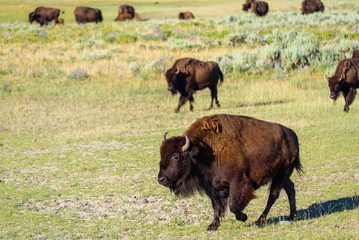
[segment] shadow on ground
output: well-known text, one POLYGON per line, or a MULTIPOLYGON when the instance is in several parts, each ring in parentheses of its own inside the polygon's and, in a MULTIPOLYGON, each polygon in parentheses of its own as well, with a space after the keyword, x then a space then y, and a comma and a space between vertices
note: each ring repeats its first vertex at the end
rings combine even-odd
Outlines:
MULTIPOLYGON (((307 220, 311 219, 318 218, 338 212, 342 212, 346 210, 351 210, 355 209, 359 207, 359 195, 353 195, 355 196, 337 199, 324 202, 318 203, 313 204, 306 209, 300 210, 298 212, 298 217, 297 221, 307 220)), ((269 225, 273 224, 277 224, 283 221, 288 221, 288 216, 282 216, 275 218, 271 218, 267 220, 267 224, 269 225)), ((288 211, 289 213, 289 208, 288 211)))

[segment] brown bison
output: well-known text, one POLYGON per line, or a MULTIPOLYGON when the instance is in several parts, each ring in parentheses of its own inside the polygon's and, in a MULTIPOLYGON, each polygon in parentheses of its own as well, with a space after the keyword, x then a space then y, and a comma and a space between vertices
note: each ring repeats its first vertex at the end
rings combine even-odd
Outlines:
POLYGON ((221 107, 217 98, 217 88, 218 80, 223 81, 223 74, 220 69, 217 63, 213 62, 205 62, 201 61, 191 58, 182 58, 177 60, 176 60, 172 67, 173 68, 168 69, 165 75, 167 82, 168 86, 168 90, 175 94, 179 91, 181 95, 179 101, 178 105, 175 112, 179 112, 181 106, 189 99, 190 105, 190 110, 193 111, 193 107, 192 102, 194 101, 193 96, 196 90, 201 90, 208 87, 211 92, 212 101, 209 109, 213 108, 213 100, 215 99, 217 107, 221 107))
POLYGON ((125 4, 124 4, 120 6, 118 10, 118 15, 115 21, 121 21, 130 20, 134 18, 135 12, 134 8, 132 6, 125 4))
POLYGON ((353 55, 353 57, 351 58, 359 59, 359 50, 354 50, 353 55))
POLYGON ((95 23, 101 22, 103 21, 102 14, 100 9, 96 9, 87 7, 79 6, 74 11, 75 18, 77 23, 81 24, 80 23, 84 24, 90 22, 97 22, 95 23))
POLYGON ((39 25, 41 26, 46 25, 50 22, 54 20, 56 25, 57 24, 59 23, 58 18, 60 14, 60 10, 55 8, 37 7, 34 12, 29 13, 29 22, 32 23, 35 21, 41 24, 39 25))
POLYGON ((59 18, 58 20, 58 24, 64 24, 64 19, 63 18, 59 18))
POLYGON ((264 211, 255 223, 260 226, 266 223, 267 215, 283 187, 289 197, 290 212, 289 219, 293 221, 297 216, 294 184, 290 179, 293 170, 303 171, 299 158, 299 146, 297 137, 294 131, 286 127, 276 123, 267 122, 244 116, 226 115, 213 115, 198 119, 185 131, 184 136, 178 136, 166 139, 166 132, 163 137, 163 141, 159 151, 161 156, 158 182, 172 191, 178 196, 190 196, 196 192, 205 193, 211 199, 214 212, 213 222, 208 226, 208 230, 216 230, 220 224, 220 218, 224 215, 229 196, 229 207, 231 212, 235 214, 237 220, 245 222, 248 216, 243 211, 251 199, 255 198, 254 191, 263 185, 271 182, 270 192, 267 204, 264 211))
POLYGON ((344 97, 345 101, 344 111, 347 112, 349 111, 349 106, 354 100, 357 92, 355 88, 359 88, 359 59, 350 58, 340 61, 333 76, 328 78, 326 77, 330 91, 330 97, 335 101, 339 95, 340 92, 343 92, 344 97))
POLYGON ((246 11, 251 8, 252 13, 254 13, 258 16, 265 16, 267 13, 269 9, 268 3, 263 1, 247 0, 245 4, 243 4, 243 10, 246 11))
POLYGON ((118 15, 115 21, 122 21, 134 19, 138 21, 145 21, 149 19, 144 19, 140 18, 139 14, 135 12, 134 8, 132 6, 125 4, 124 4, 120 6, 118 10, 118 15))
POLYGON ((187 20, 188 19, 195 19, 195 17, 193 13, 188 11, 186 12, 180 12, 178 18, 181 19, 187 20))
POLYGON ((322 1, 320 0, 304 0, 302 3, 302 14, 309 14, 315 12, 321 11, 322 13, 324 10, 324 5, 322 1))

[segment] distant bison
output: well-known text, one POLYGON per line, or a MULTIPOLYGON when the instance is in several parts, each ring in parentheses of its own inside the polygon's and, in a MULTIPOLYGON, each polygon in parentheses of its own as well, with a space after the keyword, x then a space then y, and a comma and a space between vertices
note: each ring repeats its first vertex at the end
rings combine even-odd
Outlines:
POLYGON ((101 22, 103 21, 102 14, 100 9, 96 9, 87 7, 79 6, 74 11, 75 18, 77 23, 82 23, 82 24, 90 22, 97 22, 95 23, 101 22))
POLYGON ((251 8, 251 11, 257 15, 258 16, 265 16, 267 13, 269 9, 268 3, 263 1, 247 0, 245 4, 243 4, 243 10, 246 11, 251 8))
POLYGON ((46 25, 50 22, 54 20, 56 25, 58 22, 59 24, 58 18, 60 14, 60 10, 55 8, 37 7, 34 12, 29 13, 29 22, 32 23, 35 21, 41 24, 39 25, 41 26, 46 25))
POLYGON ((64 24, 64 19, 63 18, 59 18, 58 20, 58 24, 64 24))
POLYGON ((182 105, 189 99, 190 105, 190 110, 193 111, 193 107, 192 102, 194 101, 193 96, 197 90, 201 90, 208 87, 211 91, 211 95, 212 99, 210 109, 213 107, 213 100, 215 99, 217 107, 221 107, 217 98, 217 88, 218 80, 223 81, 223 74, 220 69, 217 63, 213 62, 205 62, 201 61, 191 58, 182 58, 177 60, 176 60, 172 67, 168 69, 165 75, 168 86, 168 90, 172 92, 172 94, 176 94, 178 90, 181 94, 178 105, 175 112, 179 112, 182 105))
POLYGON ((354 100, 357 92, 355 88, 359 88, 359 59, 350 58, 340 61, 333 76, 328 78, 326 77, 330 91, 330 97, 335 101, 339 95, 340 92, 343 92, 344 97, 345 101, 344 111, 347 112, 349 111, 349 106, 354 100))
POLYGON ((351 58, 359 59, 359 50, 354 50, 353 53, 353 57, 351 58))
POLYGON ((124 4, 120 6, 118 10, 118 15, 115 21, 122 21, 134 19, 138 21, 145 21, 149 19, 144 19, 140 18, 139 14, 135 12, 134 8, 132 6, 125 4, 124 4))
POLYGON ((309 14, 315 12, 319 12, 319 11, 323 12, 324 10, 324 5, 322 1, 320 0, 304 0, 302 3, 302 14, 309 14))
POLYGON ((271 182, 270 192, 267 204, 262 214, 255 223, 259 226, 265 225, 267 215, 283 187, 288 196, 290 208, 289 220, 294 220, 297 216, 294 184, 290 179, 293 170, 302 171, 299 155, 299 145, 296 133, 292 130, 277 123, 267 122, 244 116, 226 115, 214 115, 197 119, 185 132, 183 136, 178 136, 166 139, 166 132, 159 152, 161 157, 159 167, 158 182, 173 191, 175 195, 190 196, 197 192, 204 192, 211 200, 214 213, 213 222, 208 226, 208 230, 216 230, 220 224, 220 220, 224 215, 229 198, 229 207, 231 212, 235 214, 237 220, 245 222, 248 216, 242 211, 255 196, 253 192, 263 185, 271 182))
POLYGON ((122 4, 118 9, 118 15, 115 21, 119 21, 130 20, 134 18, 135 11, 133 7, 129 5, 125 4, 122 4))
POLYGON ((185 20, 190 19, 195 19, 195 17, 193 13, 188 11, 186 12, 180 12, 178 18, 181 19, 185 20))

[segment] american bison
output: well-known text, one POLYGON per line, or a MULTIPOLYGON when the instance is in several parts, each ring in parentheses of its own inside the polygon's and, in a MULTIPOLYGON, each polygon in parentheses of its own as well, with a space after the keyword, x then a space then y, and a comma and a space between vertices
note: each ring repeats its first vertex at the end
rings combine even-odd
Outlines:
POLYGON ((245 4, 243 4, 243 10, 246 11, 251 8, 252 13, 254 13, 258 16, 265 16, 267 13, 269 9, 268 3, 263 1, 247 0, 245 4))
POLYGON ((359 59, 359 48, 358 50, 354 50, 353 53, 353 54, 352 58, 359 59))
POLYGON ((193 13, 188 11, 184 12, 180 12, 178 18, 181 19, 185 20, 190 19, 195 19, 195 17, 193 13))
POLYGON ((235 214, 237 220, 245 222, 248 217, 243 211, 251 199, 255 198, 254 191, 263 185, 271 182, 270 192, 267 204, 263 212, 255 223, 259 226, 265 225, 267 215, 283 187, 288 196, 290 208, 289 220, 294 220, 297 216, 294 184, 290 179, 293 170, 302 171, 299 155, 299 146, 297 136, 294 131, 277 123, 267 122, 244 116, 226 115, 213 115, 197 119, 185 132, 183 136, 177 136, 166 139, 166 133, 164 134, 160 152, 161 159, 159 166, 158 182, 162 185, 169 188, 176 196, 191 196, 196 192, 205 193, 211 200, 214 213, 213 222, 208 226, 208 230, 216 230, 219 226, 226 209, 229 197, 229 207, 231 212, 235 214))
POLYGON ((138 21, 146 21, 149 19, 144 19, 140 18, 139 14, 135 12, 134 8, 132 6, 125 4, 124 4, 120 6, 118 10, 118 15, 115 21, 122 21, 134 19, 138 21))
POLYGON ((196 90, 201 90, 208 87, 211 92, 212 101, 209 109, 213 108, 213 100, 215 99, 217 107, 221 107, 217 98, 217 88, 218 80, 223 81, 223 74, 220 69, 217 63, 213 62, 205 62, 201 61, 191 58, 182 58, 175 61, 173 65, 165 74, 168 86, 168 90, 172 92, 172 94, 176 94, 178 90, 181 94, 178 105, 175 112, 179 112, 182 105, 189 99, 190 105, 190 110, 193 111, 193 107, 192 102, 194 101, 193 96, 196 90))
POLYGON ((59 18, 58 20, 58 24, 64 24, 64 19, 63 18, 59 18))
POLYGON ((75 18, 77 23, 82 24, 80 23, 84 24, 90 22, 97 22, 95 23, 101 22, 103 21, 102 14, 100 9, 96 9, 87 7, 79 6, 74 11, 75 18))
POLYGON ((55 8, 39 7, 37 7, 34 12, 29 13, 29 22, 32 23, 35 21, 41 24, 39 25, 41 26, 46 25, 50 22, 54 20, 56 25, 57 24, 59 23, 58 18, 60 14, 60 10, 55 8))
POLYGON ((320 0, 304 0, 302 3, 302 14, 308 14, 321 11, 322 13, 324 10, 324 5, 322 1, 320 0))
POLYGON ((131 6, 126 4, 122 4, 118 9, 118 15, 115 21, 119 21, 130 20, 134 18, 135 12, 134 8, 131 6))
POLYGON ((330 91, 330 97, 335 101, 339 95, 340 92, 342 92, 344 96, 345 102, 344 111, 347 112, 349 111, 349 106, 354 100, 357 92, 355 88, 359 88, 359 59, 350 58, 340 61, 333 76, 328 78, 326 77, 330 91))

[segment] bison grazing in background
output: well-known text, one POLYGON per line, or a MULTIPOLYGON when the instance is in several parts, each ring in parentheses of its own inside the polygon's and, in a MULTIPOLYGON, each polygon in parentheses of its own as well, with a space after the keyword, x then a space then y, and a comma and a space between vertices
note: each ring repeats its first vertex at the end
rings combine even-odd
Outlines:
POLYGON ((181 19, 187 20, 188 19, 195 19, 195 17, 193 13, 188 11, 186 12, 180 12, 178 18, 181 19))
POLYGON ((208 87, 211 91, 211 95, 212 99, 210 109, 213 107, 213 100, 215 99, 217 107, 221 107, 217 98, 217 88, 218 80, 223 81, 223 75, 217 63, 213 62, 205 62, 190 58, 177 59, 171 69, 170 67, 165 74, 168 86, 168 90, 175 94, 178 90, 181 95, 179 101, 179 103, 175 111, 175 112, 179 112, 181 106, 189 99, 190 105, 190 110, 193 111, 193 107, 192 103, 194 100, 193 95, 197 90, 201 90, 208 87))
POLYGON ((254 13, 258 16, 265 16, 267 13, 269 9, 268 3, 263 1, 247 0, 245 4, 243 4, 243 10, 246 11, 251 8, 252 13, 254 13))
POLYGON ((302 3, 302 14, 309 14, 315 12, 321 11, 322 13, 324 10, 324 5, 322 1, 320 0, 304 0, 302 3))
POLYGON ((359 88, 359 59, 349 58, 351 59, 345 59, 340 61, 333 76, 328 78, 326 77, 330 91, 330 96, 335 102, 340 92, 343 92, 344 97, 345 101, 344 111, 347 112, 349 111, 349 106, 354 100, 357 92, 355 88, 359 88))
POLYGON ((41 26, 46 25, 50 22, 54 20, 55 20, 55 24, 57 24, 59 23, 58 18, 60 14, 60 9, 41 7, 37 7, 34 12, 29 13, 29 22, 32 23, 35 21, 41 24, 39 25, 41 26))
POLYGON ((359 50, 355 50, 354 49, 352 58, 359 59, 359 50))
POLYGON ((118 15, 115 21, 121 21, 130 20, 134 18, 135 12, 134 8, 131 6, 126 4, 122 4, 118 9, 118 15))
POLYGON ((74 11, 75 18, 77 23, 81 23, 96 22, 96 23, 104 21, 103 20, 101 10, 92 8, 79 6, 74 11))
POLYGON ((255 223, 260 226, 266 223, 267 215, 283 187, 289 197, 290 212, 289 219, 293 221, 297 216, 294 183, 289 179, 294 169, 302 171, 299 155, 299 146, 297 137, 294 131, 277 123, 267 122, 244 116, 224 115, 214 115, 197 119, 186 131, 183 136, 178 136, 166 139, 166 132, 160 149, 161 157, 158 178, 159 183, 173 191, 175 195, 189 196, 197 192, 203 192, 211 199, 214 212, 213 222, 208 226, 208 230, 216 230, 220 224, 220 219, 224 214, 229 199, 229 207, 231 212, 235 214, 236 219, 245 222, 248 216, 243 211, 251 199, 255 198, 254 191, 261 186, 271 182, 269 197, 264 211, 255 223))
POLYGON ((59 18, 58 20, 58 24, 64 24, 64 19, 63 18, 59 18))

